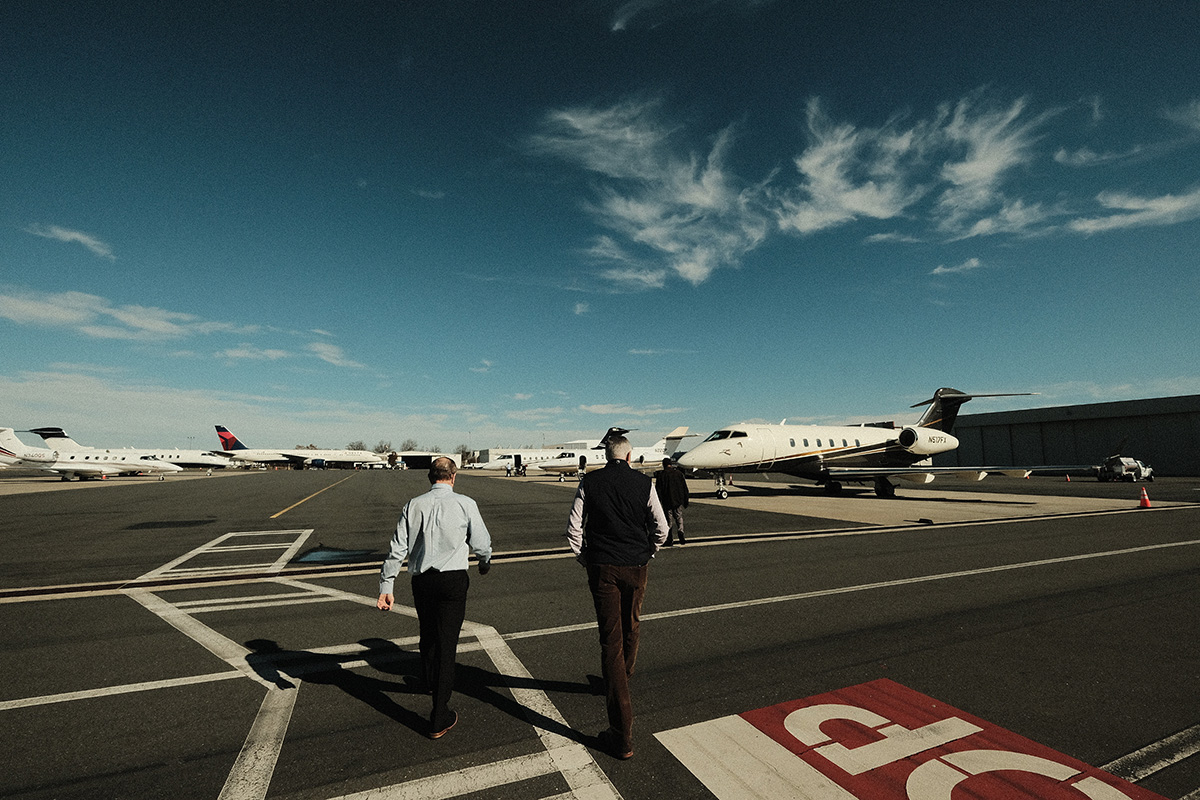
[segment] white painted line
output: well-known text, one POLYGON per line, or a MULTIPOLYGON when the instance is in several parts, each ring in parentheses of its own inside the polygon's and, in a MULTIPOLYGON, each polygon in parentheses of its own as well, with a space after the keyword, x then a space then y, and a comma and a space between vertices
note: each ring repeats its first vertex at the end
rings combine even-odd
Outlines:
POLYGON ((269 687, 274 685, 260 676, 248 663, 246 657, 252 652, 247 648, 229 639, 147 590, 141 589, 132 589, 125 592, 131 598, 227 663, 242 672, 244 676, 269 687))
MULTIPOLYGON (((1166 543, 1010 564, 841 587, 837 587, 800 593, 644 614, 640 618, 645 621, 732 610, 845 594, 1010 571, 1104 558, 1114 557, 1174 548, 1200 545, 1200 539, 1191 541, 1166 543)), ((509 640, 581 631, 596 627, 595 623, 580 624, 505 634, 504 639, 509 640)))
POLYGON ((155 580, 172 573, 205 573, 217 575, 241 571, 282 570, 307 539, 312 535, 314 529, 293 529, 277 531, 249 531, 229 532, 137 578, 134 582, 155 580), (212 553, 223 553, 259 549, 285 549, 280 557, 272 562, 259 564, 204 568, 179 566, 194 558, 212 553), (224 544, 234 538, 251 538, 256 537, 275 537, 285 540, 276 543, 252 545, 230 545, 224 544))
POLYGON ((200 608, 189 609, 189 614, 194 614, 246 610, 258 608, 270 608, 287 606, 334 602, 339 599, 321 596, 311 597, 294 598, 286 600, 264 601, 255 602, 233 601, 221 606, 211 606, 200 608))
POLYGON ((408 782, 343 796, 343 800, 444 800, 475 792, 479 792, 554 773, 556 768, 548 754, 543 751, 528 755, 415 780, 408 782))
POLYGON ((1134 783, 1167 767, 1200 752, 1200 725, 1196 725, 1100 767, 1107 772, 1134 783))
POLYGON ((272 688, 268 690, 245 742, 219 796, 219 800, 262 800, 266 796, 293 711, 300 684, 297 680, 295 688, 287 689, 272 688))
POLYGON ((126 694, 235 679, 245 679, 245 674, 237 669, 217 673, 129 684, 56 694, 0 701, 0 712, 23 708, 126 694))
POLYGON ((739 716, 734 715, 655 734, 656 738, 719 800, 858 800, 854 796, 739 716))

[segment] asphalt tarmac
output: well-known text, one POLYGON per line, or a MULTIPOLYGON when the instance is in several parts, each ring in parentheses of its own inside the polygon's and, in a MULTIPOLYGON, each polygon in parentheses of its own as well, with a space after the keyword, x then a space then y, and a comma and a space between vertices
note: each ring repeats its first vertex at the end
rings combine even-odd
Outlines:
POLYGON ((16 798, 477 798, 934 797, 936 792, 917 779, 956 759, 929 748, 947 722, 918 730, 914 708, 981 730, 942 745, 970 753, 1026 752, 1001 790, 985 781, 998 772, 959 766, 956 779, 982 797, 1082 797, 1069 783, 1099 767, 1122 797, 1200 798, 1200 505, 1200 480, 1170 479, 1135 485, 1060 478, 990 479, 971 487, 902 488, 894 501, 855 491, 834 499, 777 475, 738 483, 728 500, 715 500, 710 481, 692 481, 687 546, 664 549, 652 562, 634 689, 635 758, 619 762, 600 749, 594 735, 606 725, 593 613, 582 569, 565 554, 563 532, 574 485, 536 476, 517 479, 461 472, 457 489, 477 499, 495 542, 495 566, 487 577, 473 573, 454 702, 461 721, 444 739, 429 741, 410 597, 404 575, 397 583, 398 611, 376 611, 377 571, 402 503, 428 486, 423 472, 268 471, 79 483, 0 474, 4 566, 0 571, 0 728, 6 744, 0 796, 16 798), (828 747, 805 748, 765 723, 746 736, 745 723, 806 708, 845 708, 887 696, 891 701, 872 710, 894 724, 836 723, 821 730, 850 749, 908 741, 906 761, 889 758, 853 777, 824 765, 828 747), (1068 764, 1076 776, 1051 780, 1035 765, 1068 764), (896 724, 916 733, 892 739, 896 724), (1145 487, 1151 508, 1138 507, 1145 487))

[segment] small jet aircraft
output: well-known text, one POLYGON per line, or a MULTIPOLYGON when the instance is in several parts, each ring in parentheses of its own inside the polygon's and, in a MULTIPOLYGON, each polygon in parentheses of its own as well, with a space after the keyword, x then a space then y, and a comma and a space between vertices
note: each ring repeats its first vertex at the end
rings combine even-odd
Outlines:
MULTIPOLYGON (((538 464, 540 469, 558 475, 560 483, 570 475, 581 475, 587 472, 604 467, 607 463, 605 449, 606 444, 611 437, 623 435, 631 431, 627 429, 612 426, 595 447, 575 452, 566 451, 560 454, 558 458, 538 464)), ((673 455, 677 451, 679 442, 684 438, 698 435, 687 433, 688 426, 681 426, 676 428, 650 447, 632 447, 630 463, 634 469, 645 470, 653 470, 660 469, 662 460, 673 455)))
POLYGON ((0 467, 9 468, 48 469, 58 461, 58 453, 44 448, 32 448, 26 445, 17 438, 13 428, 0 428, 0 467))
POLYGON ((778 425, 743 423, 720 429, 677 459, 680 468, 717 473, 719 498, 726 499, 725 476, 734 473, 779 472, 814 481, 832 495, 840 494, 843 482, 873 483, 877 497, 895 497, 893 478, 916 484, 931 483, 939 474, 981 481, 989 472, 1025 477, 1032 468, 994 467, 933 467, 931 456, 957 449, 959 442, 951 433, 961 405, 973 398, 1027 395, 1032 393, 970 394, 950 388, 940 388, 931 399, 910 407, 929 406, 916 424, 896 429, 893 422, 845 426, 778 425))
POLYGON ((61 428, 40 428, 27 431, 38 435, 57 449, 53 451, 26 447, 19 441, 12 428, 0 428, 0 453, 6 460, 10 457, 2 452, 6 450, 14 454, 20 463, 7 465, 39 469, 56 472, 67 482, 75 475, 81 480, 89 478, 152 473, 162 474, 181 471, 181 467, 161 461, 149 454, 132 449, 106 450, 81 446, 65 434, 61 428))
POLYGON ((243 463, 284 464, 297 468, 311 467, 320 469, 330 465, 347 465, 385 463, 385 458, 376 453, 364 450, 302 449, 279 450, 275 449, 253 449, 246 446, 224 426, 216 425, 215 429, 222 444, 223 451, 234 461, 243 463))

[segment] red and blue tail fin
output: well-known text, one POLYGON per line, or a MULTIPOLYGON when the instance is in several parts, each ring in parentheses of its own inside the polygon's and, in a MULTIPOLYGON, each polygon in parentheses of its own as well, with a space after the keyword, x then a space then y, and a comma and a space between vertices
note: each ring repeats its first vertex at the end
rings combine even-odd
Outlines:
POLYGON ((223 451, 229 452, 230 451, 244 450, 248 449, 236 436, 225 427, 217 424, 215 428, 221 443, 223 451))

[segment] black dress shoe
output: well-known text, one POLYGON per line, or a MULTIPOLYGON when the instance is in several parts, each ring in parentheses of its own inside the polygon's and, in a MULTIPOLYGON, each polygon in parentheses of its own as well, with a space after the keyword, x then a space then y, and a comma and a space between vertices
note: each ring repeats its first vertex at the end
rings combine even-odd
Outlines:
POLYGON ((430 738, 435 740, 444 736, 454 727, 458 720, 458 716, 456 712, 452 712, 452 719, 449 725, 442 729, 437 731, 431 731, 430 738))

